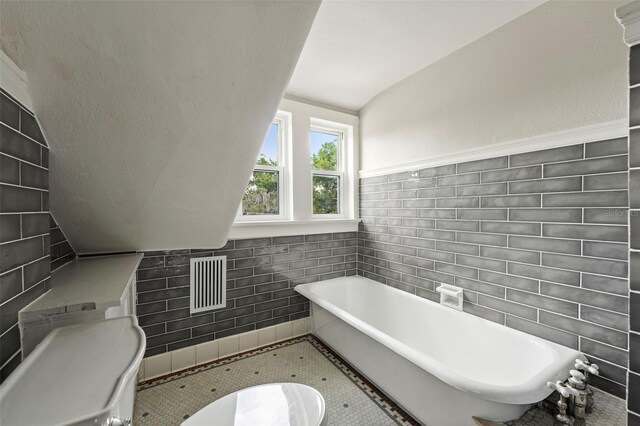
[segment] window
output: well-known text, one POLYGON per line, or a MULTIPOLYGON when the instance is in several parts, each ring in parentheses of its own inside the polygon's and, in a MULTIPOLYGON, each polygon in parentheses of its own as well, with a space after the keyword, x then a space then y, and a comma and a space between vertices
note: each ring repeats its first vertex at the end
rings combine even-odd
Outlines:
POLYGON ((278 219, 284 217, 284 171, 284 119, 278 116, 271 125, 262 146, 257 162, 242 200, 239 218, 247 220, 256 219, 262 220, 272 218, 278 219))
POLYGON ((313 215, 341 215, 343 210, 342 201, 342 187, 344 179, 343 154, 343 146, 344 136, 342 131, 326 127, 312 126, 310 132, 311 163, 312 175, 312 209, 313 215))
POLYGON ((230 233, 230 238, 250 238, 271 236, 353 231, 357 229, 357 196, 358 118, 355 116, 283 98, 280 108, 267 133, 238 210, 236 222, 230 233))

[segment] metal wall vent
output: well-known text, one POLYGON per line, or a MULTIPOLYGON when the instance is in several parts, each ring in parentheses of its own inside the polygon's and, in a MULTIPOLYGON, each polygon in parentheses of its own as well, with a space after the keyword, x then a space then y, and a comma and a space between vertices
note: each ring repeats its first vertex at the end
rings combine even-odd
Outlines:
POLYGON ((226 256, 214 256, 216 257, 190 258, 190 312, 194 313, 226 307, 226 256))

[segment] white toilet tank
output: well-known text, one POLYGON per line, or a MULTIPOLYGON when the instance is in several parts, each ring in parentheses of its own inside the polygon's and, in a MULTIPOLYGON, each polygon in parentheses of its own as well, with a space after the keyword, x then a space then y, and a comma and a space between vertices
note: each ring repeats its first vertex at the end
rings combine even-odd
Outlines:
POLYGON ((122 317, 56 329, 47 336, 7 379, 0 387, 0 410, 3 426, 35 426, 108 425, 110 417, 125 421, 132 418, 138 368, 145 352, 145 335, 134 316, 122 317))

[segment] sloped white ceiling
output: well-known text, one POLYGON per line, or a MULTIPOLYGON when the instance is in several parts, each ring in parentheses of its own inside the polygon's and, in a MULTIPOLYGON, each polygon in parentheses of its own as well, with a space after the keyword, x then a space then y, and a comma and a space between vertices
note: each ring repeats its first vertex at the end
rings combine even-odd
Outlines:
POLYGON ((74 248, 80 253, 137 250, 217 247, 225 242, 261 144, 289 80, 319 6, 319 1, 103 2, 3 2, 0 20, 2 49, 26 72, 33 106, 51 148, 50 207, 74 248))
POLYGON ((540 5, 545 0, 530 0, 508 1, 500 0, 466 1, 437 0, 421 1, 388 0, 384 1, 326 1, 322 3, 287 91, 291 95, 358 111, 374 96, 419 70, 435 62, 540 5))

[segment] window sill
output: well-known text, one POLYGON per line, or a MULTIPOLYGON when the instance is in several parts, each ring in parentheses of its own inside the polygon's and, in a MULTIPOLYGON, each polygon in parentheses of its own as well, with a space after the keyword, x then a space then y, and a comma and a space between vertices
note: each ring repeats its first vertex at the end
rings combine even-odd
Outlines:
POLYGON ((267 221, 258 221, 236 222, 233 225, 229 234, 228 239, 238 239, 285 236, 316 234, 323 233, 346 232, 354 232, 358 230, 359 219, 320 219, 316 220, 297 221, 293 220, 267 221))

